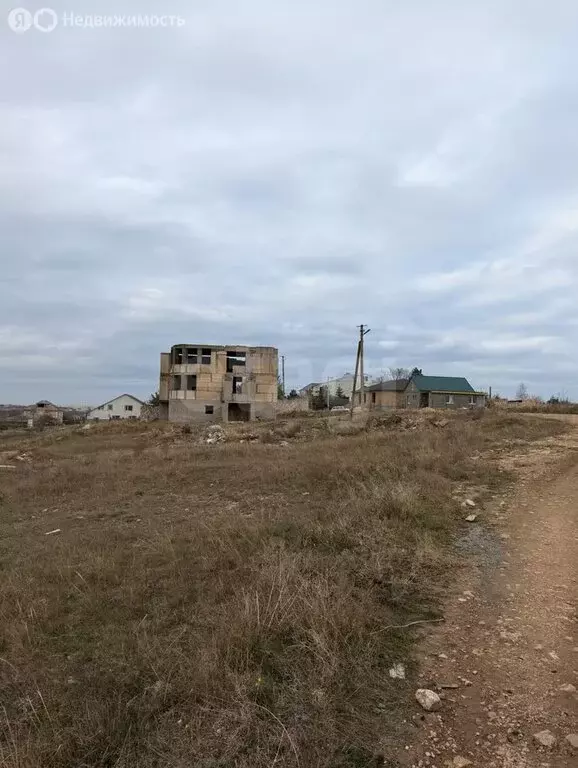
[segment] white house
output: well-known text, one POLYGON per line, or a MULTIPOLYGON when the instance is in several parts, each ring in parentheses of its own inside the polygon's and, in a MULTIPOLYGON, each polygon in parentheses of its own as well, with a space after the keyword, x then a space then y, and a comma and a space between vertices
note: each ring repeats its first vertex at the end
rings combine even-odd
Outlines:
MULTIPOLYGON (((321 387, 328 388, 330 397, 336 397, 340 389, 342 394, 346 398, 351 398, 353 387, 354 374, 346 372, 343 376, 332 379, 328 379, 323 382, 314 382, 299 390, 299 396, 318 395, 321 387)), ((366 387, 375 382, 365 373, 364 378, 366 387)), ((360 387, 360 378, 358 375, 357 386, 358 391, 360 387)))
POLYGON ((140 417, 141 409, 144 404, 142 401, 129 394, 123 394, 89 411, 87 416, 88 420, 107 420, 136 419, 140 417))
MULTIPOLYGON (((323 385, 328 387, 330 396, 335 397, 340 389, 343 394, 343 396, 349 399, 352 395, 354 379, 354 375, 348 372, 342 376, 328 381, 323 385)), ((373 381, 366 373, 364 376, 365 386, 372 385, 373 381)), ((357 390, 360 390, 361 380, 358 375, 357 386, 357 390)))

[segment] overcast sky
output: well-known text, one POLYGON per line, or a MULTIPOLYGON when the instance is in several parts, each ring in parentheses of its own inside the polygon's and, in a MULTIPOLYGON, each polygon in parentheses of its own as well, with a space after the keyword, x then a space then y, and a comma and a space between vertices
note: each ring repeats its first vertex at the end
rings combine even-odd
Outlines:
MULTIPOLYGON (((0 402, 29 402, 43 397, 59 403, 98 403, 124 391, 145 397, 158 386, 158 354, 178 342, 275 345, 286 355, 288 384, 297 386, 354 368, 356 324, 368 323, 367 352, 372 373, 394 365, 419 366, 427 374, 466 375, 474 386, 513 395, 519 381, 545 397, 562 390, 578 400, 578 3, 574 0, 394 0, 123 0, 49 1, 61 21, 49 34, 34 28, 16 35, 5 22, 11 3, 0 2, 0 402), (63 26, 62 13, 85 14, 175 14, 186 23, 162 28, 86 28, 63 26)), ((44 3, 24 3, 34 13, 44 3)))

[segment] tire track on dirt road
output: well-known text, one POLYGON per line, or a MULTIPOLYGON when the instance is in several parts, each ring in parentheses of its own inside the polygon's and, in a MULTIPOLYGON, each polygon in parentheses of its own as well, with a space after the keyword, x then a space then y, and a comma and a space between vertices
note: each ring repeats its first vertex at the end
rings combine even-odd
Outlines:
POLYGON ((445 624, 431 633, 424 642, 420 686, 440 690, 444 702, 439 712, 415 715, 420 730, 414 731, 414 740, 396 757, 401 765, 428 768, 471 766, 475 768, 570 768, 578 763, 578 430, 577 426, 564 436, 547 439, 523 454, 500 458, 501 467, 517 470, 520 479, 511 498, 485 515, 495 526, 479 527, 480 536, 487 538, 482 556, 472 556, 472 567, 465 568, 447 605, 445 624), (487 558, 488 549, 497 555, 487 558))

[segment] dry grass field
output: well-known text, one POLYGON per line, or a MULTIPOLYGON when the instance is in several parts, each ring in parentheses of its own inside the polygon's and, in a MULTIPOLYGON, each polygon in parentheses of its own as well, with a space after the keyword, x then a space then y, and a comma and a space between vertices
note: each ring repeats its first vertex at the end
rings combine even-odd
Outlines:
POLYGON ((0 470, 0 766, 7 768, 261 768, 278 765, 305 768, 361 768, 383 764, 380 754, 399 737, 399 727, 412 706, 414 628, 394 627, 439 617, 439 600, 457 562, 450 544, 464 513, 452 495, 456 482, 481 483, 491 488, 503 480, 493 467, 475 455, 505 440, 530 440, 564 430, 559 422, 488 413, 480 420, 465 412, 435 426, 436 414, 385 418, 365 425, 324 417, 288 419, 275 425, 231 425, 225 442, 208 445, 204 432, 157 424, 117 423, 31 434, 0 433, 0 464, 15 467, 0 470), (388 670, 397 661, 407 664, 408 680, 391 680, 388 670))

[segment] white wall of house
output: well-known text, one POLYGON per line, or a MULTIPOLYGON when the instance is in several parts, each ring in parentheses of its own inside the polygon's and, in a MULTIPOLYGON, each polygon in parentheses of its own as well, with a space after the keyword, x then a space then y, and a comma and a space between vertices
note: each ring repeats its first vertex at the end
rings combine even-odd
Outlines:
POLYGON ((142 404, 138 399, 126 394, 124 394, 88 412, 88 420, 115 420, 122 419, 139 418, 142 406, 142 404))
MULTIPOLYGON (((331 397, 335 397, 339 389, 341 389, 345 398, 351 398, 353 387, 353 383, 354 375, 351 373, 347 373, 342 376, 334 379, 326 380, 308 390, 304 388, 299 391, 300 396, 313 396, 318 395, 321 387, 329 388, 329 393, 331 397)), ((364 377, 366 387, 377 382, 368 375, 366 373, 364 377)), ((359 390, 360 384, 360 379, 358 375, 357 390, 359 390)))
MULTIPOLYGON (((329 387, 330 396, 336 396, 338 390, 340 387, 345 397, 350 398, 352 394, 354 375, 349 373, 338 378, 330 380, 322 385, 329 387)), ((366 374, 364 377, 365 379, 365 386, 369 386, 375 382, 366 374)), ((358 376, 357 389, 360 387, 360 380, 358 376)))

